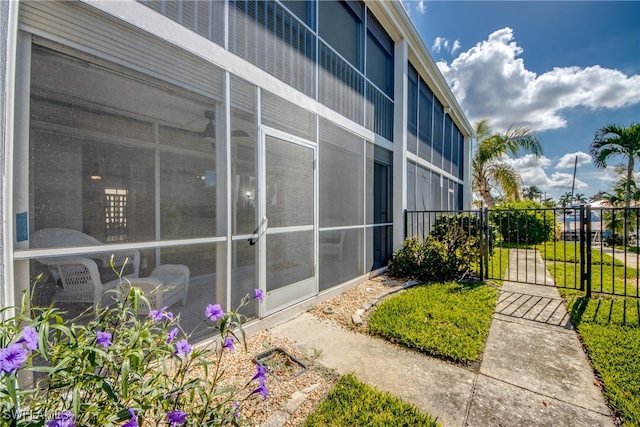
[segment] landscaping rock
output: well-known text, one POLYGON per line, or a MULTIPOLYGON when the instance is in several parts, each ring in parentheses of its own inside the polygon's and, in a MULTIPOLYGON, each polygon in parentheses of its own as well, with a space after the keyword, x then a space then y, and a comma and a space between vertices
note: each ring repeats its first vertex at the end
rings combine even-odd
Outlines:
POLYGON ((279 411, 272 414, 260 427, 283 427, 286 423, 289 417, 288 413, 283 411, 279 411))
POLYGON ((300 391, 296 391, 288 401, 283 405, 283 409, 290 414, 293 414, 304 401, 307 397, 307 394, 300 391))

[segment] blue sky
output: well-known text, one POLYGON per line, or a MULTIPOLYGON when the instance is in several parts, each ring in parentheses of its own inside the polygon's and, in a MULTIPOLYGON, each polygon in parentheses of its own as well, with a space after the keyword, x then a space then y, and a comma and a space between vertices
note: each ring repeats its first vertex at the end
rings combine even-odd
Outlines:
MULTIPOLYGON (((575 192, 590 196, 601 190, 606 191, 615 179, 612 168, 604 171, 594 169, 588 151, 596 129, 610 123, 625 125, 640 121, 640 1, 447 1, 403 0, 404 5, 439 67, 471 122, 484 117, 490 119, 494 130, 504 130, 510 126, 525 126, 537 132, 543 145, 544 157, 537 160, 528 155, 512 161, 522 176, 524 185, 537 185, 550 197, 556 198, 571 190, 574 160, 578 157, 575 192)), ((616 159, 613 164, 621 163, 622 159, 616 159)))

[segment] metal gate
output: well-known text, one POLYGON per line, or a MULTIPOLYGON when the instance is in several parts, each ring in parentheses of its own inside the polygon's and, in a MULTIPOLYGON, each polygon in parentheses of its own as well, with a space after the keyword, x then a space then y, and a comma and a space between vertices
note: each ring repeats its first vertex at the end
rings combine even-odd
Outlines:
POLYGON ((466 211, 405 211, 405 237, 415 236, 422 240, 442 221, 439 217, 446 216, 460 219, 460 226, 467 226, 467 232, 478 233, 475 240, 480 247, 479 256, 475 271, 482 279, 506 280, 541 285, 549 285, 581 291, 589 298, 593 293, 639 298, 640 268, 640 208, 609 208, 580 205, 563 208, 506 209, 500 207, 466 211), (510 269, 510 277, 504 277, 504 271, 500 268, 505 262, 517 264, 510 269), (545 269, 551 274, 554 283, 547 283, 545 269))

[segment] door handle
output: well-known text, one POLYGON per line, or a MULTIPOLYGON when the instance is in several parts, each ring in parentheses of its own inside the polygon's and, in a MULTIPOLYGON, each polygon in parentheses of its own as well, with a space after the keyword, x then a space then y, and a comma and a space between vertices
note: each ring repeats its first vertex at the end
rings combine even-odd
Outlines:
POLYGON ((248 240, 248 243, 252 246, 256 244, 261 236, 265 233, 267 228, 268 220, 266 217, 263 217, 260 222, 260 223, 253 232, 251 236, 248 240))

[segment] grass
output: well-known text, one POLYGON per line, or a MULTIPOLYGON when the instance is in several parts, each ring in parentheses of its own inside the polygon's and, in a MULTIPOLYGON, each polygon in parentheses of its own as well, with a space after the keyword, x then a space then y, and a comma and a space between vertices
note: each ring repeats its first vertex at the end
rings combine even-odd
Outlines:
POLYGON ((579 295, 574 291, 560 290, 565 298, 572 321, 578 330, 594 369, 601 378, 604 385, 604 393, 610 404, 623 421, 622 426, 640 426, 640 300, 634 298, 612 297, 599 297, 588 299, 579 295))
MULTIPOLYGON (((592 291, 596 292, 619 295, 628 295, 635 296, 639 291, 636 285, 638 270, 633 268, 624 268, 624 266, 598 265, 592 265, 592 291)), ((579 264, 558 262, 559 263, 547 262, 547 267, 556 282, 559 286, 578 289, 580 272, 579 264)))
MULTIPOLYGON (((639 291, 636 283, 640 277, 640 273, 636 268, 625 267, 623 262, 607 254, 601 253, 592 253, 592 291, 597 292, 621 295, 638 295, 639 291)), ((541 255, 547 263, 547 267, 559 286, 570 288, 579 288, 580 255, 577 244, 564 242, 548 242, 537 247, 541 255)))
MULTIPOLYGON (((488 271, 487 277, 495 278, 497 277, 504 278, 506 274, 507 266, 508 268, 509 253, 508 249, 502 248, 495 248, 489 262, 488 271)), ((496 279, 491 279, 501 285, 503 281, 496 279)))
MULTIPOLYGON (((565 262, 578 263, 580 262, 580 253, 578 244, 569 242, 556 241, 558 242, 547 242, 543 244, 534 246, 545 260, 553 260, 565 262)), ((592 252, 592 265, 613 265, 624 266, 623 262, 614 258, 608 254, 600 252, 592 252)))
POLYGON ((307 417, 303 426, 308 427, 333 426, 337 427, 348 426, 372 427, 385 426, 393 427, 398 426, 434 427, 440 425, 430 416, 419 411, 415 406, 405 403, 385 392, 379 391, 373 387, 363 384, 350 374, 342 377, 339 382, 329 393, 326 399, 307 417))
POLYGON ((483 284, 473 283, 448 283, 424 285, 412 288, 387 300, 380 304, 369 320, 370 332, 380 335, 390 340, 425 353, 457 362, 467 363, 478 360, 483 350, 496 302, 497 292, 494 288, 483 284))
MULTIPOLYGON (((579 333, 593 367, 602 380, 605 396, 622 421, 623 426, 640 426, 640 299, 615 296, 598 296, 587 299, 582 292, 561 288, 560 292, 564 298, 573 323, 579 333)), ((612 292, 621 293, 625 285, 625 272, 627 279, 626 284, 628 293, 636 294, 637 270, 632 268, 625 269, 622 263, 606 254, 593 257, 592 270, 592 288, 612 292)), ((575 244, 561 244, 547 243, 545 248, 540 248, 542 256, 547 258, 549 270, 558 286, 574 286, 579 269, 574 267, 579 261, 579 253, 574 249, 575 244), (566 266, 552 261, 562 263, 567 262, 566 266)))

